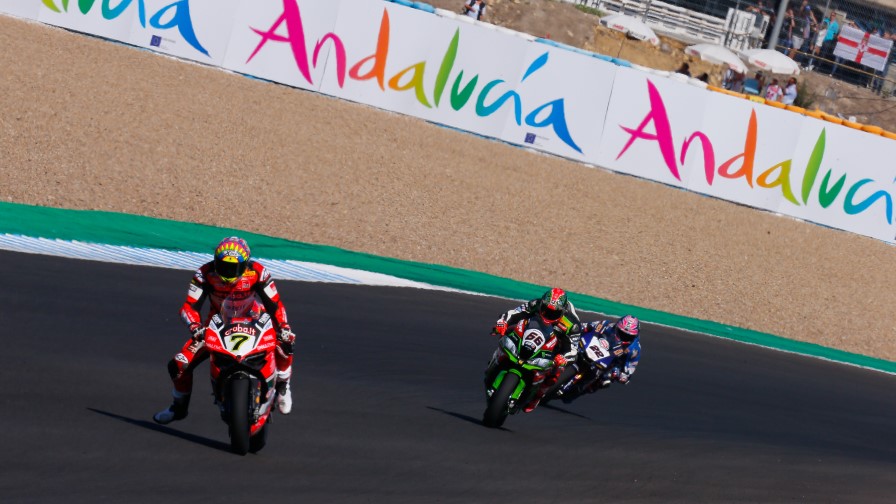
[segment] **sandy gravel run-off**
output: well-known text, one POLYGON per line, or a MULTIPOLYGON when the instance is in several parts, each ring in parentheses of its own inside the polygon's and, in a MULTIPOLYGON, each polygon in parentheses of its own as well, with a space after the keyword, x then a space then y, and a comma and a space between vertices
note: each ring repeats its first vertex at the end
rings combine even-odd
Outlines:
POLYGON ((223 226, 409 260, 444 264, 568 289, 618 301, 749 328, 896 361, 891 313, 896 281, 893 247, 878 241, 785 218, 468 135, 413 119, 164 57, 53 28, 0 16, 0 196, 2 200, 66 208, 109 210, 223 226))

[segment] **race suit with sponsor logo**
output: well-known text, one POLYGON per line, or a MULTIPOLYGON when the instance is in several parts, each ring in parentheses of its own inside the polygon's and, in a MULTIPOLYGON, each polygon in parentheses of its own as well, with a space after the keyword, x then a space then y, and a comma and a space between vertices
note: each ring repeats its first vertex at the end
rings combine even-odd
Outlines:
MULTIPOLYGON (((638 336, 633 339, 630 343, 621 345, 614 352, 615 356, 613 361, 609 368, 617 367, 621 373, 626 374, 626 382, 635 373, 640 357, 641 352, 640 337, 638 336)), ((616 340, 616 323, 609 320, 582 323, 582 332, 587 333, 594 331, 602 335, 606 335, 611 341, 616 340)))
MULTIPOLYGON (((258 262, 250 260, 244 274, 231 283, 224 282, 215 271, 213 261, 204 264, 193 274, 186 299, 179 314, 188 327, 196 323, 206 326, 211 317, 220 312, 222 302, 229 297, 237 316, 260 315, 261 311, 271 315, 277 331, 289 327, 286 313, 275 284, 268 270, 258 262), (209 299, 209 310, 203 322, 200 311, 206 299, 209 299)), ((176 390, 183 394, 189 394, 192 389, 192 370, 209 356, 204 343, 190 338, 169 364, 169 370, 176 390)), ((279 341, 275 356, 278 381, 289 381, 293 359, 291 342, 279 341)))
MULTIPOLYGON (((562 317, 551 325, 560 342, 558 353, 565 356, 567 360, 573 360, 577 352, 581 335, 581 326, 579 318, 572 302, 568 302, 568 306, 562 317)), ((507 322, 508 326, 512 326, 523 319, 527 319, 538 315, 542 303, 541 299, 534 299, 506 312, 501 318, 507 322)))

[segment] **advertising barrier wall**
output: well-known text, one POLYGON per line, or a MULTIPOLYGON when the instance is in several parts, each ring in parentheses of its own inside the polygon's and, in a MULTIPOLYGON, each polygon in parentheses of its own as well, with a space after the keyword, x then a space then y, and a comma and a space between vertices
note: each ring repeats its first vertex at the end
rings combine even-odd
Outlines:
POLYGON ((344 46, 338 37, 331 36, 342 1, 322 2, 318 0, 301 0, 297 2, 287 2, 261 0, 253 2, 241 1, 236 13, 237 20, 230 35, 230 43, 222 66, 234 71, 308 90, 319 90, 331 49, 340 52, 344 46))
POLYGON ((23 18, 35 20, 37 19, 41 4, 38 2, 18 0, 0 0, 0 13, 4 13, 23 18))
POLYGON ((893 207, 896 179, 896 141, 785 110, 701 89, 678 79, 615 64, 581 51, 549 45, 474 21, 393 3, 357 0, 0 0, 2 12, 104 37, 297 87, 389 110, 693 191, 895 243, 893 207))

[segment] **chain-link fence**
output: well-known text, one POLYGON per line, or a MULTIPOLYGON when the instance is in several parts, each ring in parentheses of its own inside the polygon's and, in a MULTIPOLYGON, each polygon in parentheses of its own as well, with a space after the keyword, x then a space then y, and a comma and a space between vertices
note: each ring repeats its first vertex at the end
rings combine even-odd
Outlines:
POLYGON ((762 47, 776 49, 788 55, 807 70, 825 73, 857 85, 868 87, 885 96, 893 95, 896 88, 896 69, 893 43, 896 38, 896 0, 664 0, 567 0, 606 12, 618 12, 641 17, 659 32, 685 41, 718 43, 737 50, 762 47))

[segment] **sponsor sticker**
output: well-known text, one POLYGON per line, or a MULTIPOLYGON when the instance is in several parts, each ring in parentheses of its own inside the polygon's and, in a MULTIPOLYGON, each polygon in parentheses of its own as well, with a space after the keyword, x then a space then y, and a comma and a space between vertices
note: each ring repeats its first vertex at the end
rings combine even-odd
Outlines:
POLYGON ((202 294, 202 289, 197 285, 191 283, 188 292, 188 298, 194 301, 198 301, 202 294))

